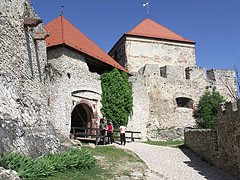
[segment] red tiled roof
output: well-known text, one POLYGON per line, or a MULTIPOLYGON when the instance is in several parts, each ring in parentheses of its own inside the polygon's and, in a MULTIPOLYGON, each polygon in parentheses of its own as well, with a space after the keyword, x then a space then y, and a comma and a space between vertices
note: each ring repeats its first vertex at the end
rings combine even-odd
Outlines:
POLYGON ((177 34, 161 25, 152 20, 148 18, 147 18, 130 31, 124 34, 129 35, 131 35, 148 37, 164 39, 178 41, 186 42, 195 44, 195 42, 187 39, 177 34))
POLYGON ((46 39, 47 47, 50 47, 58 45, 65 44, 73 48, 105 63, 117 68, 130 74, 130 73, 119 64, 111 57, 106 53, 98 46, 86 36, 78 29, 72 24, 64 17, 63 16, 59 16, 59 17, 49 23, 45 26, 47 32, 50 32, 50 36, 46 39))

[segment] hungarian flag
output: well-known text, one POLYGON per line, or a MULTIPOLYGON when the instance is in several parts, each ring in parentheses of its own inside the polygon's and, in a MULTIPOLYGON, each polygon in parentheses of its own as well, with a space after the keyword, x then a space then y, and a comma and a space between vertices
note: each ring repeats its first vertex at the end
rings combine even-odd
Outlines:
POLYGON ((148 1, 142 5, 144 6, 142 7, 145 7, 149 5, 149 1, 148 1))

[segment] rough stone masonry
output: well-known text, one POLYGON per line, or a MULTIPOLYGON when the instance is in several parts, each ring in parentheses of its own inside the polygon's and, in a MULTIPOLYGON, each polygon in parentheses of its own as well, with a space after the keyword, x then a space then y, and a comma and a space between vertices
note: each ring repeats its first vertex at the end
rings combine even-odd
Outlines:
MULTIPOLYGON (((55 136, 68 138, 73 126, 81 126, 78 114, 82 113, 87 122, 86 127, 96 127, 101 116, 101 86, 99 74, 90 72, 82 53, 64 46, 53 47, 46 52, 46 44, 44 38, 38 38, 47 33, 29 0, 1 0, 0 5, 0 42, 1 46, 0 53, 0 122, 1 144, 0 153, 11 149, 16 150, 36 156, 40 156, 49 152, 57 152, 60 146, 59 141, 55 136), (51 82, 46 77, 46 71, 50 63, 61 75, 51 82)), ((215 86, 227 100, 232 100, 222 82, 228 82, 235 92, 236 88, 234 71, 217 69, 209 70, 196 66, 195 47, 193 43, 166 40, 148 37, 126 35, 117 43, 109 54, 134 75, 130 79, 133 89, 133 115, 129 118, 128 130, 142 131, 142 140, 150 139, 155 140, 182 139, 184 126, 195 126, 195 121, 192 117, 192 113, 204 91, 206 86, 211 87, 215 86)))
POLYGON ((184 139, 185 145, 189 147, 196 154, 203 159, 216 166, 228 172, 234 176, 238 178, 240 177, 240 155, 239 157, 240 151, 240 100, 238 100, 237 105, 237 110, 234 111, 231 103, 227 103, 223 110, 220 106, 216 117, 216 122, 213 130, 206 130, 192 129, 186 128, 184 134, 184 139))
MULTIPOLYGON (((156 37, 155 33, 162 26, 148 19, 146 19, 133 29, 131 34, 127 33, 115 44, 109 54, 119 62, 124 67, 134 75, 130 79, 133 89, 133 113, 129 120, 128 129, 142 132, 142 140, 164 140, 183 139, 183 135, 184 127, 193 127, 196 125, 195 120, 192 116, 193 110, 197 105, 201 96, 204 94, 207 86, 211 88, 216 87, 220 94, 224 96, 227 101, 236 101, 229 93, 226 83, 235 95, 237 92, 235 77, 235 72, 232 70, 216 69, 207 70, 204 68, 196 66, 195 47, 194 42, 181 37, 182 41, 174 40, 166 38, 170 31, 167 31, 165 39, 156 37), (155 30, 153 33, 151 29, 155 30)), ((160 34, 165 32, 166 28, 163 28, 160 34)))
POLYGON ((42 74, 47 58, 45 41, 43 40, 34 39, 34 36, 45 32, 44 26, 40 23, 41 21, 33 9, 30 0, 16 0, 12 1, 8 0, 2 0, 0 3, 0 83, 0 140, 1 144, 0 149, 0 154, 8 150, 18 151, 36 157, 41 156, 50 152, 58 152, 60 145, 59 141, 57 138, 49 117, 49 109, 47 106, 48 89, 43 82, 43 74, 42 74), (26 20, 37 22, 37 24, 26 24, 26 20))

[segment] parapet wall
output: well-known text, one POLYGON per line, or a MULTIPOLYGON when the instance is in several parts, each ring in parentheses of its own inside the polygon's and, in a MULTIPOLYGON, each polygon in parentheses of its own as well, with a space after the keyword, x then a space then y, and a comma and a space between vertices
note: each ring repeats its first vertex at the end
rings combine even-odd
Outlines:
POLYGON ((213 69, 210 69, 212 70, 208 70, 207 73, 208 81, 214 85, 220 93, 222 95, 226 98, 227 101, 235 102, 237 100, 233 98, 238 96, 237 88, 236 84, 235 71, 233 70, 213 69))
POLYGON ((203 95, 206 90, 206 86, 212 87, 216 87, 227 100, 235 101, 228 93, 228 89, 218 80, 220 79, 206 78, 209 71, 216 77, 228 77, 224 80, 233 86, 235 77, 234 71, 230 70, 211 70, 207 71, 206 68, 196 67, 172 66, 169 65, 160 67, 156 64, 147 64, 140 69, 138 73, 135 73, 133 77, 129 77, 133 88, 133 103, 134 101, 133 114, 129 121, 129 128, 132 130, 141 131, 143 138, 147 138, 153 140, 183 139, 183 131, 185 127, 194 127, 196 123, 195 119, 192 117, 193 109, 197 106, 201 96, 203 95), (142 129, 147 129, 146 131, 142 129), (166 135, 171 134, 173 135, 166 135))
POLYGON ((187 79, 191 80, 204 79, 210 81, 215 81, 219 83, 225 80, 231 80, 235 79, 235 72, 234 70, 224 69, 214 69, 206 70, 206 68, 200 67, 196 67, 194 66, 190 67, 178 66, 168 65, 160 67, 156 64, 146 64, 145 66, 140 69, 138 73, 144 76, 147 76, 154 75, 166 78, 173 79, 187 79))
MULTIPOLYGON (((157 64, 147 64, 139 70, 139 74, 140 74, 145 77, 147 76, 162 77, 167 79, 168 80, 186 80, 186 83, 188 80, 195 81, 205 81, 207 82, 207 86, 212 87, 216 87, 217 89, 224 98, 228 101, 235 102, 234 95, 237 95, 237 88, 236 83, 235 72, 234 70, 222 69, 214 69, 206 70, 206 68, 198 67, 192 66, 194 67, 174 66, 167 65, 167 66, 160 67, 159 68, 157 64)), ((200 88, 204 88, 206 87, 202 87, 200 88)))
POLYGON ((227 103, 224 110, 222 112, 222 108, 219 108, 218 113, 216 117, 216 121, 215 126, 213 130, 209 130, 185 129, 184 137, 185 145, 188 147, 201 158, 226 171, 239 178, 240 176, 240 155, 239 157, 240 151, 240 99, 237 103, 238 111, 233 111, 233 107, 231 103, 227 103))
POLYGON ((213 158, 216 153, 215 150, 215 146, 214 148, 215 143, 214 138, 213 138, 216 133, 216 132, 210 129, 199 129, 185 128, 184 133, 184 139, 185 145, 187 145, 190 149, 204 160, 210 162, 208 163, 212 163, 214 160, 213 158))

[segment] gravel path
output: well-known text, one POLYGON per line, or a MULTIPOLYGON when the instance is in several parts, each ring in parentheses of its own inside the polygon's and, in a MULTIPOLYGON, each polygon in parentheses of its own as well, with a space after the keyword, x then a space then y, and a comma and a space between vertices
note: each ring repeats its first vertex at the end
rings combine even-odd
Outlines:
POLYGON ((150 145, 142 143, 127 143, 125 146, 116 145, 119 147, 128 149, 134 151, 146 164, 150 169, 159 173, 163 175, 163 179, 176 180, 206 180, 204 179, 213 180, 238 180, 234 178, 203 161, 192 153, 190 150, 186 149, 173 148, 169 147, 159 146, 150 145))

